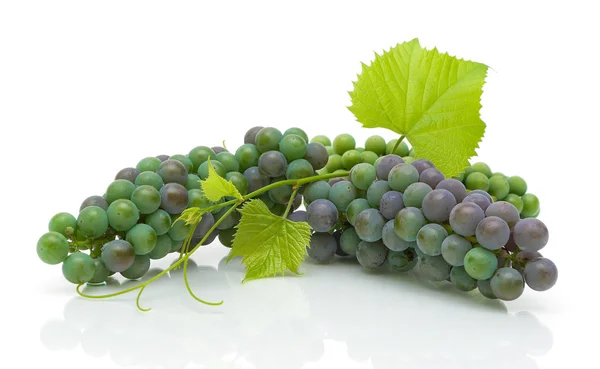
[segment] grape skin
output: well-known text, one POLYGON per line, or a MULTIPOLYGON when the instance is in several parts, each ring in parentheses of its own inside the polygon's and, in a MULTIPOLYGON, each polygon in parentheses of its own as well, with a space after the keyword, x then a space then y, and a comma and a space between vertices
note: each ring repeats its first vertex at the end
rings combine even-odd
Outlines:
POLYGON ((430 161, 426 159, 417 159, 412 162, 411 165, 415 167, 420 175, 427 169, 431 168, 435 168, 435 165, 430 161))
POLYGON ((390 269, 394 272, 405 272, 410 270, 414 268, 419 260, 413 249, 407 249, 403 251, 388 251, 388 255, 386 259, 387 264, 390 269))
POLYGON ((479 280, 483 280, 491 278, 498 266, 498 262, 495 254, 484 248, 480 247, 476 247, 467 252, 464 259, 464 267, 468 274, 475 279, 479 280))
POLYGON ((388 254, 388 250, 386 246, 380 241, 370 242, 364 240, 359 243, 357 248, 356 255, 359 264, 365 268, 370 269, 376 269, 384 264, 386 260, 388 254))
POLYGON ((522 275, 516 270, 508 267, 504 267, 497 270, 490 282, 491 289, 495 296, 504 301, 511 301, 516 299, 521 296, 524 290, 524 283, 522 275))
POLYGON ((384 193, 380 200, 379 209, 383 216, 387 219, 393 219, 400 210, 404 208, 404 205, 402 193, 395 191, 389 191, 384 193))
POLYGON ((115 179, 115 180, 120 179, 124 179, 134 183, 136 178, 141 172, 136 168, 128 167, 130 168, 125 168, 121 170, 116 174, 115 179))
POLYGON ((411 185, 418 182, 419 178, 419 174, 417 169, 413 166, 409 164, 404 163, 400 163, 395 166, 389 171, 389 175, 387 177, 388 183, 391 189, 404 193, 407 188, 411 185))
POLYGON ((329 195, 329 200, 334 203, 338 210, 342 211, 346 211, 347 207, 353 200, 357 198, 357 188, 350 182, 345 180, 336 183, 331 187, 329 195))
POLYGON ((101 208, 106 211, 108 208, 108 203, 104 197, 100 196, 90 196, 83 201, 80 207, 80 211, 89 206, 96 206, 101 208))
POLYGON ((318 142, 309 143, 306 147, 306 152, 305 159, 310 162, 314 170, 318 170, 324 168, 328 161, 329 157, 325 146, 318 142))
POLYGON ((416 242, 409 242, 405 241, 399 237, 397 235, 394 228, 394 220, 389 220, 384 226, 382 230, 382 241, 386 247, 392 251, 403 251, 409 248, 413 248, 417 247, 416 242))
POLYGON ((164 183, 178 183, 182 185, 185 185, 187 181, 188 171, 184 164, 177 160, 170 159, 161 163, 156 173, 162 178, 164 183))
POLYGON ((359 243, 363 241, 358 237, 355 229, 352 227, 346 229, 341 233, 339 243, 341 248, 344 252, 350 256, 356 256, 356 253, 359 243))
POLYGON ((449 221, 451 228, 458 234, 464 236, 471 236, 475 235, 477 226, 485 217, 484 211, 477 205, 471 202, 463 202, 456 205, 452 210, 450 214, 449 221))
POLYGON ((337 249, 337 242, 334 237, 334 236, 328 233, 323 233, 317 232, 312 235, 310 242, 310 247, 307 247, 307 252, 310 257, 315 261, 319 263, 325 263, 329 262, 333 259, 337 249))
POLYGON ((388 180, 388 176, 392 168, 399 164, 404 163, 404 160, 400 156, 392 154, 388 154, 390 155, 383 156, 379 162, 376 166, 376 172, 378 178, 384 180, 388 180))
POLYGON ((322 180, 308 184, 305 188, 303 193, 305 201, 309 204, 314 201, 318 199, 326 199, 328 198, 331 187, 326 181, 322 180))
POLYGON ((435 189, 424 196, 422 203, 422 210, 425 217, 432 222, 442 223, 449 220, 450 213, 457 204, 455 197, 451 192, 443 189, 435 189))
POLYGON ((523 250, 532 251, 538 251, 545 247, 549 239, 549 233, 545 224, 539 220, 534 218, 529 218, 518 221, 513 230, 513 235, 515 243, 523 250))
POLYGON ((477 286, 480 293, 485 297, 489 299, 498 299, 494 294, 491 287, 491 277, 490 279, 482 280, 477 281, 477 286))
POLYGON ((464 258, 466 254, 472 247, 471 243, 465 238, 457 234, 452 234, 445 238, 442 244, 441 249, 441 253, 444 258, 450 265, 455 266, 464 266, 464 258))
POLYGON ((403 200, 406 207, 414 207, 421 208, 422 206, 423 200, 427 194, 433 191, 431 187, 425 183, 420 182, 416 182, 408 186, 403 193, 403 200))
POLYGON ((330 201, 325 199, 318 199, 310 204, 307 209, 307 222, 315 232, 328 232, 334 228, 338 219, 338 211, 334 204, 330 201))
POLYGON ((363 210, 370 209, 370 204, 366 199, 362 198, 357 198, 352 201, 348 206, 345 213, 348 221, 352 226, 355 226, 356 217, 360 214, 363 210))
POLYGON ((511 230, 520 219, 520 215, 516 207, 512 204, 508 202, 504 201, 499 201, 495 202, 488 206, 485 212, 486 217, 495 216, 500 218, 504 220, 508 225, 511 230))
POLYGON ((363 241, 374 242, 380 240, 382 236, 382 231, 386 221, 385 219, 377 209, 370 208, 362 211, 358 215, 355 220, 355 224, 354 225, 358 235, 363 241))
POLYGON ((390 189, 388 182, 384 180, 376 180, 367 188, 367 200, 371 207, 376 208, 380 208, 381 199, 385 193, 391 190, 390 189))
POLYGON ((416 241, 416 237, 419 230, 426 224, 426 220, 420 209, 413 207, 406 207, 399 211, 394 219, 394 228, 397 235, 402 239, 409 242, 413 242, 416 241))
POLYGON ((420 258, 419 269, 423 277, 429 280, 434 281, 442 281, 447 280, 450 276, 451 269, 452 267, 444 260, 442 256, 430 256, 426 255, 420 258))
POLYGON ((449 179, 445 179, 438 183, 435 189, 443 189, 447 190, 453 194, 455 198, 457 203, 462 202, 467 195, 466 188, 463 183, 456 179, 451 178, 449 179))
POLYGON ((476 204, 477 205, 484 211, 491 205, 491 202, 484 196, 478 193, 472 193, 472 192, 464 198, 462 202, 464 203, 467 202, 471 202, 476 204))
POLYGON ((247 181, 248 185, 248 192, 251 193, 259 189, 268 185, 269 183, 269 177, 261 173, 260 169, 256 165, 246 169, 243 174, 247 181))
POLYGON ((431 223, 425 225, 421 228, 417 234, 417 240, 416 238, 417 245, 421 250, 424 254, 431 256, 436 256, 441 255, 441 249, 444 239, 449 235, 445 228, 438 224, 431 223))
POLYGON ((555 285, 558 275, 558 271, 556 265, 549 259, 541 257, 526 264, 524 272, 525 281, 530 288, 536 291, 546 291, 555 285))
POLYGON ((302 210, 297 210, 288 215, 288 219, 295 222, 306 222, 307 220, 307 215, 306 211, 302 210))
POLYGON ((62 270, 64 276, 70 283, 79 284, 89 282, 93 278, 95 271, 95 265, 91 256, 81 252, 76 252, 71 254, 63 261, 62 270))
POLYGON ((40 259, 44 262, 51 265, 59 264, 67 258, 69 251, 69 245, 67 240, 63 234, 54 231, 50 231, 41 236, 37 244, 37 253, 40 259))
POLYGON ((434 168, 427 168, 420 173, 419 180, 421 182, 428 184, 430 187, 435 189, 438 184, 443 180, 445 179, 444 176, 438 169, 434 168))
POLYGON ((508 242, 510 235, 510 230, 508 224, 501 218, 494 216, 489 216, 479 222, 476 228, 476 237, 479 244, 490 250, 498 250, 508 242))
POLYGON ((185 210, 187 206, 189 198, 187 189, 179 183, 167 183, 162 187, 160 191, 161 199, 161 208, 171 214, 179 214, 185 210))
POLYGON ((128 242, 124 240, 114 240, 105 244, 102 249, 101 258, 108 270, 112 272, 121 272, 129 268, 133 263, 135 259, 135 251, 132 245, 128 242))
POLYGON ((255 145, 256 143, 256 136, 259 131, 265 127, 262 126, 257 126, 250 128, 245 134, 244 139, 244 143, 247 144, 251 144, 255 145))
POLYGON ((463 266, 454 266, 451 270, 450 275, 450 279, 453 285, 458 289, 462 291, 469 291, 473 290, 477 287, 477 283, 475 279, 468 275, 463 266))

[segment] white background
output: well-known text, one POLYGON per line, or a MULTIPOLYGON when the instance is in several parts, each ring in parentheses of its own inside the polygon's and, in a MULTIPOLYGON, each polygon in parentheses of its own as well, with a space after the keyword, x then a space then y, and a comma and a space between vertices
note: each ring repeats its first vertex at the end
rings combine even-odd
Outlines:
POLYGON ((600 33, 593 1, 441 1, 248 2, 150 1, 21 1, 0 2, 0 91, 2 236, 0 367, 91 368, 133 367, 284 368, 509 368, 597 368, 598 205, 597 142, 599 68, 596 35, 600 33), (84 197, 102 194, 118 170, 150 155, 184 153, 198 145, 238 147, 249 126, 302 127, 311 135, 349 132, 360 142, 375 132, 393 138, 388 132, 362 129, 346 108, 355 75, 377 52, 417 36, 424 46, 490 65, 481 114, 488 126, 478 154, 495 171, 526 177, 530 191, 541 197, 541 218, 550 228, 551 240, 543 253, 557 263, 560 273, 556 288, 544 293, 526 292, 519 300, 509 303, 489 302, 442 287, 433 287, 408 277, 370 275, 349 264, 303 267, 304 277, 270 279, 240 285, 243 270, 235 265, 217 267, 227 250, 216 243, 193 256, 201 267, 190 277, 197 294, 211 300, 226 299, 219 309, 199 305, 186 295, 179 275, 149 287, 141 303, 154 308, 149 314, 136 311, 133 294, 111 301, 88 301, 75 297, 74 287, 64 280, 59 267, 46 265, 36 258, 35 245, 52 215, 63 210, 76 213, 84 197))

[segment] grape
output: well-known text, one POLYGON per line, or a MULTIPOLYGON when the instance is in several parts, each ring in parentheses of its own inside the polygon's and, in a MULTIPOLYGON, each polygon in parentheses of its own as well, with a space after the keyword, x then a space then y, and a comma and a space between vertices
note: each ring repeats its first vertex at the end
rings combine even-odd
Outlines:
POLYGON ((306 211, 302 210, 297 210, 299 211, 295 211, 288 215, 288 219, 295 222, 306 222, 307 220, 307 215, 306 211))
POLYGON ((518 176, 512 176, 508 178, 509 188, 510 193, 514 194, 518 196, 522 196, 526 193, 527 189, 527 185, 524 179, 518 176))
POLYGON ((332 144, 330 140, 327 136, 321 135, 317 135, 310 140, 311 143, 315 142, 320 143, 325 146, 331 146, 332 144))
POLYGON ((524 290, 524 282, 521 273, 514 269, 507 267, 503 267, 498 270, 491 279, 490 284, 492 291, 497 298, 506 301, 511 301, 516 299, 521 296, 524 290))
POLYGON ((136 169, 141 172, 147 171, 156 172, 162 160, 156 157, 146 157, 138 162, 137 166, 136 164, 136 169))
POLYGON ((421 208, 424 198, 428 193, 432 192, 432 188, 428 185, 419 181, 408 186, 403 193, 403 199, 405 206, 410 207, 414 207, 421 208))
POLYGON ((370 209, 369 203, 367 199, 361 198, 357 198, 352 201, 348 206, 345 212, 348 222, 353 226, 355 225, 355 221, 358 214, 362 212, 363 210, 370 209))
POLYGON ((171 214, 179 214, 185 210, 188 204, 188 192, 185 187, 177 183, 167 183, 162 187, 160 191, 161 199, 161 208, 171 214))
POLYGON ((462 182, 456 179, 450 178, 452 179, 445 179, 438 183, 435 189, 443 189, 447 190, 453 194, 455 198, 457 203, 462 202, 467 195, 465 186, 462 182))
POLYGON ((188 171, 185 165, 181 161, 170 159, 161 163, 157 171, 157 173, 162 179, 164 183, 178 183, 182 185, 185 185, 187 181, 188 171))
POLYGON ((386 145, 385 155, 393 154, 398 155, 402 157, 408 155, 409 151, 408 145, 407 145, 405 141, 399 142, 401 143, 396 146, 398 139, 391 139, 386 145), (391 151, 394 150, 394 152, 391 151), (396 148, 395 150, 393 149, 396 148))
POLYGON ((296 127, 293 127, 288 129, 283 133, 284 137, 288 135, 294 134, 300 136, 307 144, 309 141, 308 137, 305 131, 301 129, 296 127))
POLYGON ((362 240, 358 245, 356 251, 356 256, 359 264, 365 268, 370 269, 375 269, 379 267, 385 263, 388 253, 388 249, 381 241, 371 242, 366 241, 362 240))
POLYGON ((389 180, 388 176, 392 168, 394 168, 396 165, 404 163, 404 160, 399 156, 392 154, 381 157, 375 164, 377 175, 378 178, 384 180, 389 180))
POLYGON ((275 203, 270 198, 268 194, 269 193, 263 193, 257 197, 259 199, 270 209, 272 209, 274 207, 275 203))
POLYGON ((504 199, 504 201, 511 203, 517 210, 519 214, 520 213, 522 212, 524 205, 522 200, 521 197, 515 194, 509 193, 504 199))
POLYGON ((543 257, 542 254, 537 251, 521 251, 516 254, 516 261, 513 266, 516 269, 523 273, 524 272, 524 268, 529 262, 537 260, 543 257))
POLYGON ((356 231, 359 236, 363 241, 374 242, 380 240, 382 237, 382 233, 383 227, 386 222, 386 220, 377 209, 366 209, 359 213, 355 220, 354 224, 356 231))
POLYGON ((416 160, 414 157, 410 156, 406 156, 401 158, 403 159, 405 163, 410 164, 416 160))
POLYGON ((265 127, 262 126, 257 126, 250 128, 245 134, 244 139, 244 143, 246 144, 250 144, 255 145, 256 143, 256 136, 259 131, 265 127))
POLYGON ((433 168, 426 168, 421 174, 420 172, 419 181, 428 184, 430 187, 435 189, 438 184, 443 180, 445 179, 443 174, 437 169, 433 168))
POLYGON ((126 241, 130 243, 134 248, 136 255, 145 255, 152 251, 156 244, 157 240, 157 236, 155 230, 147 224, 137 224, 127 232, 126 237, 126 241))
POLYGON ((135 185, 139 186, 144 185, 149 185, 154 187, 158 190, 160 190, 164 184, 163 180, 162 179, 158 174, 154 172, 147 171, 141 173, 137 177, 135 181, 135 185))
POLYGON ((93 260, 90 255, 79 252, 76 252, 69 255, 64 261, 62 267, 62 271, 65 278, 70 282, 75 284, 79 284, 87 282, 93 278, 95 270, 95 265, 93 260))
POLYGON ((150 267, 150 259, 148 255, 136 255, 133 264, 126 270, 121 272, 121 275, 126 278, 132 280, 140 279, 142 277, 147 273, 150 267))
POLYGON ((331 173, 335 172, 336 170, 343 169, 342 157, 339 155, 335 154, 329 156, 328 161, 325 167, 326 170, 331 173))
POLYGON ((376 180, 368 187, 367 194, 367 199, 370 205, 374 208, 379 208, 380 206, 381 200, 384 194, 391 190, 390 189, 388 182, 384 180, 376 180))
POLYGON ((304 158, 307 152, 307 144, 303 138, 298 135, 294 134, 284 135, 279 144, 279 151, 284 155, 288 162, 290 162, 297 159, 304 158))
POLYGON ((482 295, 489 299, 497 299, 497 298, 494 294, 491 288, 490 281, 491 283, 491 277, 490 279, 477 281, 477 286, 479 290, 482 295))
POLYGON ((186 182, 184 185, 187 190, 197 189, 201 189, 200 177, 195 174, 188 174, 186 182))
POLYGON ((418 231, 416 239, 417 246, 427 255, 432 256, 436 256, 441 255, 441 251, 442 243, 449 233, 440 224, 431 223, 425 225, 418 231))
POLYGON ((334 228, 338 219, 338 211, 334 204, 330 201, 325 199, 318 199, 310 204, 307 209, 307 222, 315 232, 328 232, 334 228))
POLYGON ((382 195, 379 206, 379 210, 386 219, 393 219, 396 215, 404 206, 403 198, 401 193, 397 191, 388 191, 382 195))
POLYGON ((102 208, 103 210, 107 210, 108 208, 108 203, 104 197, 100 196, 90 196, 83 201, 80 207, 80 211, 89 206, 96 206, 102 208))
POLYGON ((201 164, 205 162, 209 159, 214 160, 216 159, 216 154, 211 148, 204 146, 197 146, 191 150, 188 154, 188 158, 192 161, 193 165, 192 172, 197 172, 201 164))
POLYGON ((494 202, 493 197, 492 199, 491 195, 487 192, 483 190, 477 189, 475 190, 471 190, 469 194, 478 194, 482 195, 487 198, 487 199, 489 202, 490 203, 494 202))
POLYGON ((65 236, 68 236, 66 231, 68 227, 72 228, 73 232, 76 228, 77 224, 77 220, 71 213, 62 212, 53 216, 49 222, 48 226, 48 230, 60 233, 65 236))
POLYGON ((514 241, 513 233, 511 231, 511 234, 508 241, 507 242, 504 246, 504 248, 508 251, 512 253, 516 252, 518 247, 514 241))
POLYGON ((314 175, 314 170, 311 164, 307 160, 303 159, 297 159, 289 163, 286 173, 287 179, 300 179, 310 177, 314 175))
POLYGON ((337 249, 337 243, 334 236, 328 233, 323 233, 317 232, 312 235, 310 242, 310 247, 307 247, 307 252, 310 257, 315 261, 321 263, 326 263, 331 261, 334 257, 335 253, 337 249))
POLYGON ((360 154, 360 155, 362 162, 370 164, 375 166, 375 163, 378 158, 377 154, 374 153, 370 151, 365 151, 361 153, 360 154))
POLYGON ((537 219, 532 218, 528 218, 519 221, 515 226, 513 230, 513 235, 515 243, 519 246, 520 249, 528 251, 537 251, 542 249, 547 244, 549 237, 548 229, 544 223, 537 219))
POLYGON ((398 237, 399 236, 395 233, 394 224, 394 220, 389 220, 384 226, 382 230, 382 241, 387 248, 393 251, 403 251, 407 249, 416 247, 416 242, 408 242, 398 237))
POLYGON ((290 210, 294 211, 300 208, 303 204, 303 197, 301 194, 297 194, 294 199, 292 203, 292 209, 290 210))
POLYGON ((505 198, 509 193, 509 184, 507 178, 502 175, 493 175, 489 180, 489 191, 488 189, 489 194, 495 197, 500 200, 505 198))
POLYGON ((111 272, 108 270, 104 264, 101 259, 97 258, 93 259, 94 263, 94 273, 92 277, 89 281, 88 283, 93 284, 101 284, 105 282, 111 272))
POLYGON ((523 209, 521 213, 522 217, 536 217, 539 212, 540 208, 539 204, 539 200, 536 195, 529 193, 525 193, 521 198, 523 202, 523 209))
POLYGON ((109 271, 114 272, 121 272, 129 268, 133 263, 135 259, 135 251, 132 245, 128 242, 124 240, 115 240, 107 243, 102 247, 101 259, 109 271))
POLYGON ((141 173, 138 169, 130 167, 121 170, 116 174, 115 179, 122 179, 127 180, 133 183, 134 183, 137 176, 141 173))
POLYGON ((476 232, 476 228, 480 221, 484 219, 485 215, 483 210, 477 205, 471 202, 462 202, 455 206, 450 213, 449 222, 453 231, 462 236, 473 236, 476 232))
POLYGON ((487 191, 489 188, 489 181, 488 177, 484 174, 479 172, 473 172, 466 177, 465 182, 466 188, 472 190, 481 189, 479 190, 487 191))
POLYGON ((336 183, 331 187, 329 195, 329 199, 336 206, 339 211, 345 211, 348 206, 353 200, 357 198, 357 191, 355 186, 351 182, 347 181, 341 181, 336 183))
POLYGON ((339 182, 348 181, 348 179, 344 177, 336 177, 338 178, 334 178, 330 180, 329 179, 328 185, 329 183, 330 187, 334 187, 332 186, 339 182))
POLYGON ((457 204, 455 197, 451 192, 443 189, 436 189, 426 194, 422 201, 422 210, 425 217, 430 221, 440 223, 445 222, 449 220, 450 213, 457 204))
MULTIPOLYGON (((180 251, 182 247, 184 242, 183 240, 179 241, 176 241, 172 240, 171 253, 175 252, 179 252, 180 251)), ((192 261, 193 263, 193 260, 192 261)))
POLYGON ((245 144, 241 146, 236 150, 235 156, 239 163, 239 167, 242 172, 251 167, 257 166, 259 161, 260 154, 256 146, 252 144, 245 144))
MULTIPOLYGON (((286 204, 290 201, 293 191, 291 185, 286 185, 282 186, 276 187, 268 191, 270 199, 276 203, 281 204, 286 204)), ((286 179, 285 177, 280 177, 278 178, 274 178, 271 183, 274 183, 282 181, 286 179)))
POLYGON ((457 234, 451 234, 443 240, 441 247, 441 254, 448 263, 453 266, 463 266, 465 256, 472 247, 471 243, 465 238, 457 234))
POLYGON ((156 158, 157 158, 162 162, 169 159, 171 157, 168 155, 161 154, 163 155, 157 155, 156 158))
POLYGON ((421 210, 414 207, 405 207, 396 214, 394 221, 394 228, 397 235, 405 241, 411 242, 416 241, 418 231, 426 224, 426 220, 421 210))
POLYGON ((358 236, 355 229, 351 227, 344 230, 341 234, 339 242, 341 248, 347 255, 352 256, 356 256, 356 252, 359 244, 362 240, 358 236))
MULTIPOLYGON (((241 218, 241 214, 236 210, 234 210, 225 218, 221 222, 217 227, 217 229, 221 230, 233 228, 234 226, 238 224, 241 218)), ((214 216, 214 222, 215 222, 222 218, 225 214, 231 207, 224 207, 219 210, 214 216)))
POLYGON ((342 164, 344 169, 349 170, 353 168, 355 166, 361 163, 362 163, 362 158, 360 153, 356 150, 347 150, 342 156, 342 164))
POLYGON ((236 172, 240 170, 240 165, 235 155, 227 151, 222 151, 224 152, 217 153, 216 156, 216 161, 219 161, 224 167, 226 172, 236 172))
POLYGON ((325 167, 328 161, 329 157, 327 150, 323 145, 317 142, 311 142, 306 147, 306 152, 305 159, 310 162, 310 163, 315 170, 321 169, 325 167))
POLYGON ((418 258, 416 254, 413 249, 407 249, 402 251, 389 251, 386 260, 387 264, 392 271, 397 272, 405 272, 410 270, 414 268, 418 262, 418 258))
POLYGON ((527 284, 530 288, 536 291, 544 291, 549 289, 555 285, 558 275, 557 267, 552 261, 546 258, 539 258, 526 264, 524 276, 527 284))
POLYGON ((223 246, 231 248, 233 245, 234 238, 236 233, 237 229, 233 228, 225 230, 221 230, 218 235, 219 241, 223 246))
MULTIPOLYGON (((186 169, 187 173, 189 173, 193 171, 193 164, 189 157, 185 155, 180 154, 176 154, 169 157, 167 160, 172 160, 180 162, 186 169)), ((166 160, 162 162, 164 163, 166 160)), ((160 170, 160 165, 159 168, 160 170)))
POLYGON ((492 176, 492 172, 489 166, 486 164, 482 162, 475 162, 471 167, 472 171, 474 172, 478 172, 483 174, 488 178, 492 176))
MULTIPOLYGON (((154 212, 160 208, 161 202, 161 197, 159 191, 155 188, 151 186, 147 185, 142 185, 135 189, 131 196, 131 200, 137 207, 141 214, 149 214, 154 212)), ((169 161, 167 160, 165 163, 169 161)))
POLYGON ((54 231, 50 231, 41 236, 38 241, 36 250, 39 257, 45 263, 53 265, 63 262, 68 255, 69 251, 69 244, 67 238, 62 234, 54 231))
POLYGON ((248 183, 248 190, 250 193, 268 185, 269 183, 269 177, 268 177, 260 172, 259 168, 255 166, 256 167, 251 167, 247 169, 244 173, 244 177, 245 177, 248 183))
POLYGON ((333 143, 333 148, 336 154, 342 155, 349 150, 353 150, 356 146, 355 139, 351 135, 347 134, 340 134, 334 138, 333 143))
MULTIPOLYGON (((197 225, 192 236, 191 241, 190 247, 192 248, 202 240, 208 233, 215 223, 215 217, 211 213, 207 213, 202 216, 201 221, 197 225)), ((215 230, 211 234, 206 241, 213 237, 213 239, 217 236, 215 230)))
MULTIPOLYGON (((507 266, 505 265, 509 256, 509 254, 506 250, 502 249, 500 249, 496 254, 498 262, 498 266, 507 266)), ((508 260, 510 262, 507 264, 511 264, 510 260, 508 260)))
POLYGON ((267 151, 276 150, 279 148, 279 144, 283 136, 281 132, 277 129, 273 127, 265 127, 259 131, 256 135, 256 147, 259 152, 263 153, 267 151))
POLYGON ((205 208, 210 206, 214 204, 212 202, 205 197, 204 192, 200 189, 193 189, 188 191, 188 207, 192 207, 205 208))
POLYGON ((136 187, 133 183, 127 180, 119 179, 112 182, 108 187, 106 191, 106 199, 109 204, 116 200, 121 199, 129 199, 136 187))
POLYGON ((519 213, 516 207, 508 202, 504 201, 493 202, 485 211, 485 214, 487 217, 494 216, 498 217, 504 220, 508 225, 511 230, 520 219, 519 213))
POLYGON ((488 208, 491 203, 486 197, 478 193, 471 193, 465 197, 462 202, 471 202, 476 204, 484 211, 488 208))
POLYGON ((271 177, 279 177, 284 175, 286 171, 287 167, 287 162, 285 156, 281 152, 272 150, 264 153, 259 157, 258 166, 260 173, 266 176, 271 177))
POLYGON ((225 152, 229 152, 226 148, 219 146, 214 146, 210 148, 218 155, 220 153, 225 152))
POLYGON ((78 216, 77 221, 77 229, 84 237, 93 239, 101 236, 108 230, 108 219, 107 212, 103 209, 97 206, 88 206, 83 209, 78 216))
POLYGON ((376 171, 374 166, 370 164, 364 163, 359 163, 352 167, 350 174, 350 178, 355 187, 363 190, 367 190, 372 184, 376 177, 376 171))
POLYGON ((424 159, 417 159, 412 162, 411 165, 415 167, 418 171, 419 175, 425 170, 431 168, 435 168, 435 166, 431 161, 424 159))
POLYGON ((329 195, 330 189, 330 185, 325 181, 321 180, 309 184, 306 186, 303 193, 305 201, 309 204, 314 201, 318 199, 327 199, 329 195))
POLYGON ((236 188, 240 194, 245 195, 248 193, 248 189, 249 187, 248 182, 246 178, 242 173, 238 172, 229 172, 226 176, 226 181, 231 181, 236 188))
POLYGON ((423 277, 428 280, 437 282, 447 280, 450 276, 451 269, 452 267, 444 260, 442 256, 432 256, 424 255, 420 260, 419 269, 423 277))
POLYGON ((493 252, 481 247, 476 247, 467 252, 464 258, 464 265, 465 269, 470 276, 478 280, 483 280, 491 278, 497 268, 498 264, 496 256, 493 252))
MULTIPOLYGON (((218 175, 223 178, 225 178, 227 172, 224 165, 215 159, 216 160, 210 160, 210 164, 218 175)), ((200 178, 204 180, 208 178, 209 172, 209 161, 206 161, 199 166, 197 173, 199 177, 200 178)))
POLYGON ((476 228, 476 237, 479 244, 490 250, 498 250, 508 242, 510 235, 510 229, 507 223, 502 219, 496 216, 489 216, 479 222, 476 228))
POLYGON ((365 148, 367 151, 371 151, 380 156, 385 154, 386 146, 386 142, 384 138, 380 136, 376 135, 375 135, 368 137, 365 143, 365 148))
MULTIPOLYGON (((410 185, 416 183, 419 179, 419 175, 418 171, 415 167, 410 164, 400 163, 393 167, 389 172, 387 178, 389 185, 392 189, 400 192, 404 192, 410 185)), ((383 159, 380 164, 380 166, 383 162, 383 159)))
POLYGON ((172 245, 172 239, 166 234, 157 237, 156 244, 154 248, 148 254, 149 258, 156 260, 161 259, 167 255, 171 251, 172 245))
POLYGON ((463 266, 453 266, 450 272, 450 279, 453 285, 458 289, 462 291, 469 291, 474 290, 477 286, 476 280, 471 277, 465 270, 463 266))

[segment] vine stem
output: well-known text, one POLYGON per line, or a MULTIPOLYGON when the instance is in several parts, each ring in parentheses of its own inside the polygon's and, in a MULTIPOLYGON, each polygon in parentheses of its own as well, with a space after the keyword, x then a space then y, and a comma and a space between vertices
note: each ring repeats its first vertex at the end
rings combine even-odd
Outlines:
POLYGON ((299 186, 294 186, 294 189, 290 197, 290 200, 289 200, 285 211, 282 217, 286 219, 290 211, 299 188, 299 186))
POLYGON ((401 135, 401 136, 397 141, 391 153, 393 154, 396 150, 405 137, 405 135, 401 135))

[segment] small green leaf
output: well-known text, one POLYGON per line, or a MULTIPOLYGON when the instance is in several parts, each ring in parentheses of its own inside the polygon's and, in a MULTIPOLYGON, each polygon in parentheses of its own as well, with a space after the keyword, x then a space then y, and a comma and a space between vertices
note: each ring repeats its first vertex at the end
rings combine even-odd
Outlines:
POLYGON ((383 127, 407 137, 414 149, 416 157, 429 159, 448 177, 456 175, 469 165, 468 159, 476 154, 475 150, 482 138, 485 130, 485 124, 480 118, 480 99, 488 67, 480 63, 463 60, 435 50, 427 50, 421 47, 418 40, 414 39, 396 46, 381 55, 377 55, 371 65, 362 64, 362 71, 354 85, 354 90, 350 93, 352 104, 349 109, 366 128, 383 127))
POLYGON ((231 181, 226 181, 223 177, 219 176, 210 162, 210 157, 208 160, 208 176, 206 180, 202 180, 201 183, 203 192, 207 199, 211 201, 217 201, 224 197, 234 197, 242 201, 242 196, 234 185, 231 181))
POLYGON ((266 205, 261 200, 250 200, 239 211, 242 216, 236 232, 231 251, 228 257, 228 263, 233 257, 241 256, 246 268, 246 275, 244 281, 283 274, 287 270, 300 275, 298 268, 306 254, 306 248, 310 241, 311 233, 310 226, 305 222, 294 222, 271 213, 266 205))
POLYGON ((202 217, 205 212, 205 210, 197 207, 192 207, 184 210, 181 214, 176 221, 182 220, 185 221, 186 225, 194 224, 198 224, 201 220, 202 217))

